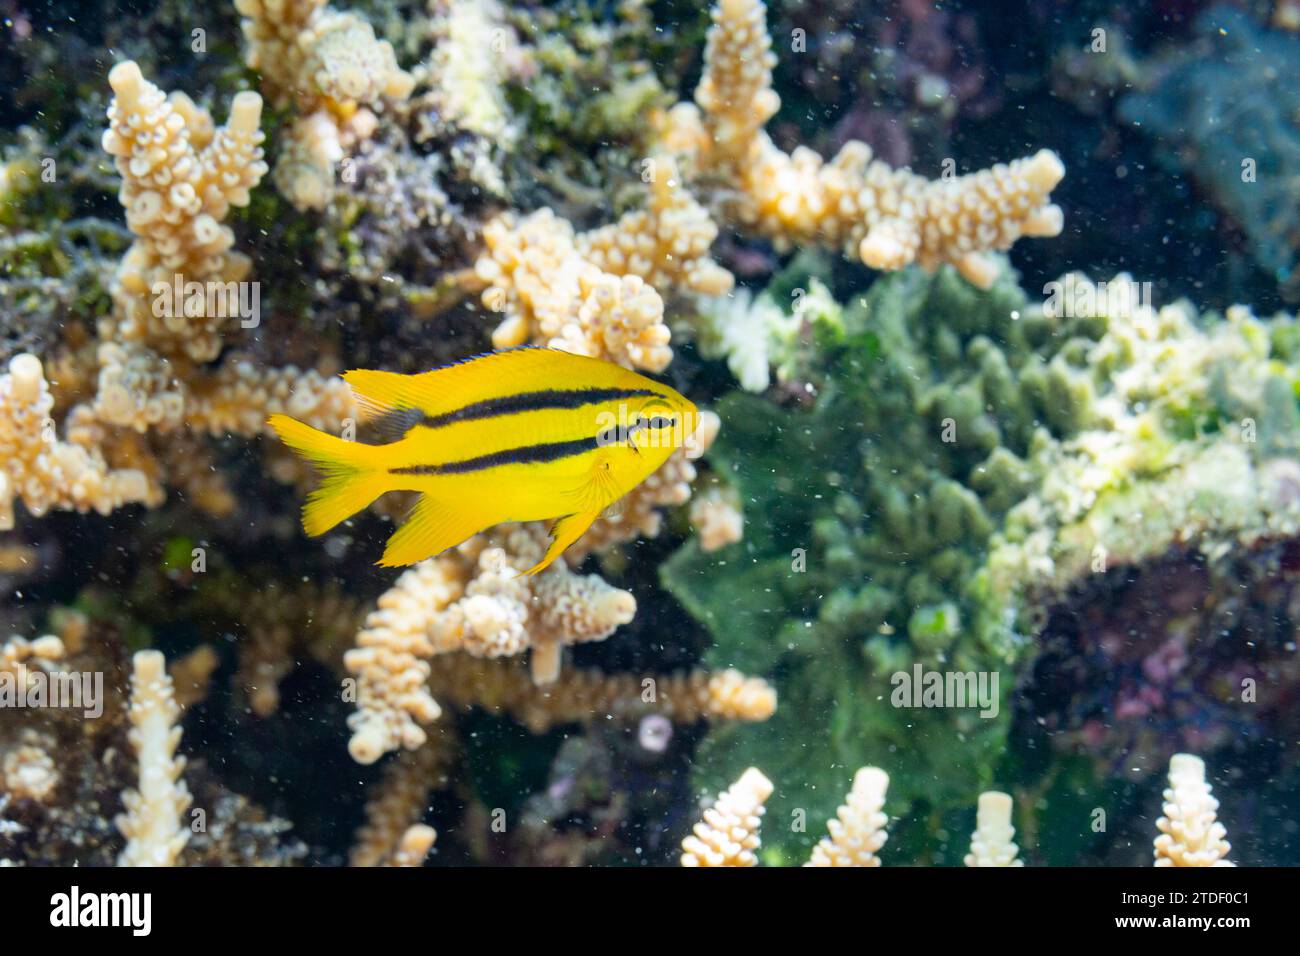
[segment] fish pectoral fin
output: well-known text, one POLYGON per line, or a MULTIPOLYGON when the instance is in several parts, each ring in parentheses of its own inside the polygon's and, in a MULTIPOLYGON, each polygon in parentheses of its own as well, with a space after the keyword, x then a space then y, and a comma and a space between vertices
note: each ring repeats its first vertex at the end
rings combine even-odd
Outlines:
POLYGON ((556 560, 568 547, 584 534, 598 516, 600 511, 587 511, 566 516, 557 520, 551 530, 552 541, 541 561, 523 573, 525 575, 533 575, 543 570, 556 560))
POLYGON ((406 520, 389 539, 383 555, 378 564, 385 567, 399 567, 413 564, 438 554, 466 540, 486 526, 475 512, 459 509, 428 494, 423 494, 406 520))

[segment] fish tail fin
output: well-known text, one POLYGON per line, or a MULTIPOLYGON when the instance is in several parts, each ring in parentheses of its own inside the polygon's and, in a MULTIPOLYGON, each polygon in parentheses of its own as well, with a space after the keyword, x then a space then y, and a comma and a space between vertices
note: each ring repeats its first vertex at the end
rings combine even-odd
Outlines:
POLYGON ((284 415, 276 414, 267 421, 284 443, 314 465, 322 476, 321 483, 308 497, 303 507, 302 521, 305 532, 312 537, 321 535, 366 507, 381 495, 393 488, 390 476, 372 460, 372 446, 345 440, 314 428, 284 415))
POLYGON ((470 508, 454 505, 427 493, 422 495, 405 521, 391 537, 378 564, 385 567, 399 567, 413 564, 438 554, 465 541, 492 522, 484 520, 470 508))

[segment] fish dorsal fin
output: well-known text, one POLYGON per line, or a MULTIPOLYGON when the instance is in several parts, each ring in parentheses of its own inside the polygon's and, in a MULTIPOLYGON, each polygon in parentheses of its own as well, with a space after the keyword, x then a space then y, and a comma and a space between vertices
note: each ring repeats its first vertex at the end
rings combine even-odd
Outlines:
POLYGON ((396 409, 418 409, 429 417, 447 414, 470 404, 517 394, 559 388, 592 387, 664 390, 664 386, 625 368, 600 360, 551 349, 527 347, 485 354, 424 373, 411 375, 377 370, 358 369, 346 372, 343 377, 352 388, 360 403, 378 416, 396 409))
POLYGON ((423 412, 415 408, 390 408, 382 411, 365 423, 372 433, 384 443, 396 442, 406 436, 410 429, 420 422, 423 417, 423 412))

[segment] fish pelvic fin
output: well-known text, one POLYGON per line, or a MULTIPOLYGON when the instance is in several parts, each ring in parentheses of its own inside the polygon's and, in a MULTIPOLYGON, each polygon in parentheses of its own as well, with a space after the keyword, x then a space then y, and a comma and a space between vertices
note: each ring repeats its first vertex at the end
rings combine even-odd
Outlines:
POLYGON ((283 442, 312 464, 323 478, 319 485, 308 497, 303 507, 302 520, 304 531, 312 537, 321 535, 368 506, 381 495, 393 488, 390 476, 372 460, 375 447, 346 440, 319 430, 284 415, 277 414, 270 417, 267 422, 283 442))
POLYGON ((410 565, 436 555, 463 542, 485 527, 483 521, 470 509, 458 508, 427 493, 419 499, 406 520, 389 539, 382 557, 377 564, 386 567, 398 567, 410 565))
POLYGON ((540 572, 551 564, 572 544, 585 533, 601 512, 597 509, 565 516, 557 520, 551 530, 551 542, 542 560, 522 574, 532 575, 540 572))

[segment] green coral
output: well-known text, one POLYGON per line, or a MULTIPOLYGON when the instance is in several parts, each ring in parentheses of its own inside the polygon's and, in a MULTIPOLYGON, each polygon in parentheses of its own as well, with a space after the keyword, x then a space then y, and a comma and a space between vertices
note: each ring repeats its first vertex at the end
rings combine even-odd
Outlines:
POLYGON ((1100 288, 1072 275, 1062 283, 1066 315, 1027 298, 1007 269, 989 291, 976 290, 947 269, 932 276, 913 270, 881 278, 815 338, 816 402, 807 410, 781 408, 763 397, 733 392, 717 406, 724 426, 709 460, 739 490, 750 520, 745 541, 708 555, 690 542, 663 567, 664 583, 715 636, 707 664, 737 667, 775 679, 781 697, 777 715, 766 726, 713 731, 700 751, 700 787, 716 791, 752 763, 777 782, 763 838, 771 862, 800 862, 818 835, 792 824, 831 817, 857 767, 873 763, 891 771, 891 808, 935 821, 993 784, 1009 727, 1008 697, 1032 652, 1043 601, 1089 568, 1099 547, 1124 562, 1156 557, 1177 540, 1198 540, 1205 546, 1268 527, 1297 527, 1297 495, 1267 477, 1277 455, 1293 454, 1297 437, 1295 320, 1260 321, 1241 308, 1202 321, 1183 303, 1156 310, 1133 298, 1110 304, 1100 288), (1001 704, 995 717, 982 718, 978 709, 893 707, 894 674, 925 671, 998 673, 1001 704))

